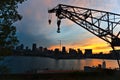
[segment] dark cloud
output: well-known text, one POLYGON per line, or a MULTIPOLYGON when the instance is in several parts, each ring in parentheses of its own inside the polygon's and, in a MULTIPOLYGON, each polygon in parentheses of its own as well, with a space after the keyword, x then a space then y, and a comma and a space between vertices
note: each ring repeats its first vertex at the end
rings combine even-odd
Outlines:
POLYGON ((41 46, 45 47, 49 47, 53 42, 45 37, 45 36, 42 35, 36 36, 30 34, 24 33, 18 33, 17 35, 19 39, 21 44, 25 44, 27 46, 32 46, 33 43, 37 43, 38 47, 41 46), (48 45, 48 43, 49 43, 49 44, 48 45))

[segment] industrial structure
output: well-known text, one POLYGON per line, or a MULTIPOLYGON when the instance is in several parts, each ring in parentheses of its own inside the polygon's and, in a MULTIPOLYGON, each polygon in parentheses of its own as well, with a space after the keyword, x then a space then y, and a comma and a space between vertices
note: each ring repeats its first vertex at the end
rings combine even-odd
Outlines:
MULTIPOLYGON (((48 13, 56 13, 57 19, 57 23, 58 27, 57 32, 60 33, 60 24, 62 19, 66 19, 66 18, 72 21, 88 31, 100 38, 109 43, 114 51, 116 55, 116 57, 118 64, 120 70, 120 65, 119 60, 117 56, 120 55, 115 51, 115 47, 119 47, 120 45, 120 37, 119 39, 120 31, 116 29, 118 28, 116 27, 120 27, 120 14, 118 14, 110 12, 98 10, 86 8, 73 6, 69 5, 60 4, 55 7, 55 8, 48 10, 48 13)), ((51 19, 48 20, 49 24, 51 24, 51 19)))

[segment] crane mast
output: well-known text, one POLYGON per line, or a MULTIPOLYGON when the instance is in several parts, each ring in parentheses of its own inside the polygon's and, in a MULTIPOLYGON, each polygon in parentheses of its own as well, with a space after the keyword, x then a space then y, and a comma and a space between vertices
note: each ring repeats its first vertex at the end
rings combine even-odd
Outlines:
MULTIPOLYGON (((109 43, 116 54, 116 56, 118 63, 120 69, 119 57, 118 59, 118 56, 117 58, 118 54, 115 50, 116 45, 117 46, 120 46, 120 39, 119 37, 120 31, 116 32, 116 27, 120 27, 120 14, 113 13, 99 10, 92 9, 80 7, 73 6, 69 5, 60 4, 55 7, 55 8, 48 10, 48 13, 55 13, 57 18, 57 22, 58 28, 57 32, 60 33, 60 24, 62 19, 66 19, 66 18, 72 21, 80 26, 93 34, 98 37, 109 43)), ((51 20, 48 21, 51 22, 51 20)))

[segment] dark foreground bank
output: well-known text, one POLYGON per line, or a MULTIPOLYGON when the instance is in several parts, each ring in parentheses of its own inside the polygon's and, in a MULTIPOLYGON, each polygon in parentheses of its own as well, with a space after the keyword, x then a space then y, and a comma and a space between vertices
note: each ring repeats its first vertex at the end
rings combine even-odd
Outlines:
POLYGON ((61 72, 47 73, 30 74, 4 74, 0 75, 0 80, 120 80, 120 73, 119 71, 105 70, 103 71, 89 72, 71 71, 73 72, 61 72))

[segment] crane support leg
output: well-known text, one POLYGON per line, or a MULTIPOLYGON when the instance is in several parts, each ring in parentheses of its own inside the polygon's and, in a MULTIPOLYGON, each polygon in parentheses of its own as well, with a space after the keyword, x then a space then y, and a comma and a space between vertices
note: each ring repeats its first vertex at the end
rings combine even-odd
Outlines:
POLYGON ((120 64, 119 57, 119 53, 116 51, 114 46, 111 46, 113 50, 114 54, 115 52, 115 57, 116 57, 119 68, 120 71, 120 64))

